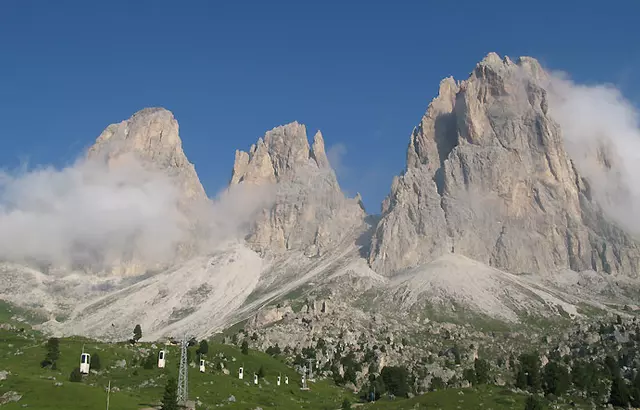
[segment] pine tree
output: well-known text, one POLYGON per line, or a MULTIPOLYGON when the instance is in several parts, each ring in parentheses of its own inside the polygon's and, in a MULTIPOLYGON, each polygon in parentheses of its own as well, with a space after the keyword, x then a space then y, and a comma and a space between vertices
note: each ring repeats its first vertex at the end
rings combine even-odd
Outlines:
POLYGON ((454 360, 456 365, 462 364, 461 363, 461 357, 459 349, 457 345, 455 345, 452 349, 454 356, 454 360))
POLYGON ((637 372, 635 377, 633 380, 631 388, 631 404, 635 407, 640 407, 640 372, 637 372))
POLYGON ((516 387, 523 389, 529 387, 532 392, 536 392, 540 390, 542 386, 542 380, 540 372, 541 362, 537 353, 532 353, 526 354, 527 353, 520 355, 519 359, 520 365, 516 377, 516 387))
POLYGON ((489 382, 490 363, 483 359, 476 359, 474 362, 475 377, 477 384, 485 384, 489 382))
POLYGON ((357 380, 357 376, 356 372, 353 367, 345 367, 344 370, 344 374, 343 378, 344 382, 351 382, 355 384, 357 380))
POLYGON ((556 396, 561 396, 568 390, 570 383, 570 377, 567 368, 555 362, 550 362, 544 367, 543 378, 544 390, 546 394, 550 393, 556 396))
POLYGON ((348 410, 352 408, 351 405, 351 404, 348 398, 345 398, 342 403, 341 409, 344 410, 348 410))
POLYGON ((474 369, 465 369, 463 372, 463 378, 467 380, 471 385, 476 385, 477 383, 476 373, 474 369))
POLYGON ((261 365, 257 374, 260 379, 263 379, 265 376, 265 371, 263 366, 261 365))
POLYGON ((58 360, 60 354, 59 349, 59 339, 57 338, 51 338, 48 340, 47 347, 47 358, 52 362, 54 362, 58 360))
MULTIPOLYGON (((401 397, 406 397, 410 390, 409 381, 409 374, 407 369, 403 366, 397 366, 389 367, 387 366, 382 369, 380 377, 381 377, 385 385, 390 392, 396 396, 401 397)), ((346 373, 345 378, 346 380, 346 373)))
POLYGON ((605 366, 609 376, 611 376, 612 381, 613 380, 621 375, 620 368, 618 362, 613 356, 609 355, 605 358, 605 366))
POLYGON ((434 377, 431 379, 431 383, 429 389, 430 391, 441 390, 445 388, 445 385, 443 380, 439 377, 434 377))
POLYGON ((177 384, 176 380, 172 376, 167 382, 163 396, 161 410, 177 410, 179 409, 177 401, 177 384))
POLYGON ((578 390, 582 392, 587 392, 592 385, 596 374, 596 369, 593 368, 593 366, 582 362, 576 362, 572 368, 571 377, 574 387, 578 390))
POLYGON ((140 325, 138 323, 135 327, 133 332, 134 334, 133 340, 136 342, 138 342, 142 337, 142 330, 140 325))
POLYGON ((98 353, 94 353, 91 357, 91 368, 97 371, 101 369, 101 366, 100 357, 98 353))
POLYGON ((527 399, 525 403, 525 407, 524 410, 543 410, 544 408, 542 401, 536 396, 532 395, 527 398, 527 399))
POLYGON ((206 355, 208 352, 209 348, 208 343, 206 340, 201 340, 203 341, 200 341, 199 347, 196 352, 197 354, 202 355, 206 355))
POLYGON ((630 396, 628 387, 625 381, 622 377, 618 376, 613 379, 611 389, 610 398, 609 402, 614 406, 627 407, 630 401, 630 396))
POLYGON ((248 342, 245 340, 244 340, 241 346, 241 350, 242 354, 248 355, 249 351, 248 350, 248 342))
POLYGON ((519 389, 524 390, 528 387, 527 380, 527 376, 525 372, 522 368, 519 368, 516 374, 515 386, 519 389))
POLYGON ((60 354, 59 347, 59 338, 50 338, 47 342, 46 349, 47 351, 45 359, 41 362, 41 366, 44 367, 51 366, 55 366, 56 362, 59 358, 60 354))
POLYGON ((143 368, 149 370, 154 368, 156 364, 156 357, 157 353, 153 352, 150 352, 144 360, 143 363, 143 368))

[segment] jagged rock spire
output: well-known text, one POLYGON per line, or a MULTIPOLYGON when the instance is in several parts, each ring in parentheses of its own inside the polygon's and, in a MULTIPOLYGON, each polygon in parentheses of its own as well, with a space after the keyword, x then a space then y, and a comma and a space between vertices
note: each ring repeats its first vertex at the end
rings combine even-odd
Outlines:
POLYGON ((337 244, 363 222, 365 215, 359 199, 347 199, 342 192, 326 155, 323 136, 319 131, 315 134, 312 146, 309 145, 305 126, 296 121, 286 125, 277 127, 268 132, 247 152, 237 151, 231 179, 231 185, 240 184, 273 185, 277 191, 275 205, 270 209, 266 210, 255 226, 253 232, 248 238, 249 243, 256 249, 266 253, 290 250, 301 250, 310 255, 317 255, 337 244))

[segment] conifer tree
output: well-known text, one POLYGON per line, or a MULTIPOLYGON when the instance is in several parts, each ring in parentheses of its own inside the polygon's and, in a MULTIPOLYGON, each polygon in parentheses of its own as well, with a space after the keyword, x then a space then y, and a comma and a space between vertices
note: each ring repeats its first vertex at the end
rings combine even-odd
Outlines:
POLYGON ((135 327, 133 332, 134 334, 133 340, 136 342, 138 342, 142 337, 142 332, 140 324, 137 324, 135 327))
POLYGON ((176 380, 172 376, 167 382, 163 396, 161 410, 178 410, 179 408, 177 401, 177 384, 176 380))

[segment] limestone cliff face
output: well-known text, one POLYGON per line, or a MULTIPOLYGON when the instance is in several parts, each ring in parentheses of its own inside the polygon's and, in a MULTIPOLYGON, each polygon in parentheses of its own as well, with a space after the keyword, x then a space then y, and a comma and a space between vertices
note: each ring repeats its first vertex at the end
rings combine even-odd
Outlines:
POLYGON ((325 153, 324 140, 320 132, 315 134, 313 142, 310 147, 304 125, 295 122, 273 129, 251 147, 249 152, 237 151, 230 185, 242 184, 273 185, 277 191, 274 205, 264 211, 247 240, 254 249, 264 253, 276 253, 288 250, 300 250, 311 256, 320 255, 330 248, 337 245, 348 235, 363 224, 365 213, 358 198, 348 200, 342 192, 325 153))
POLYGON ((545 87, 547 75, 535 59, 524 57, 515 62, 492 53, 480 62, 467 80, 459 83, 450 78, 441 81, 439 94, 430 104, 420 124, 413 131, 408 148, 406 172, 394 179, 390 194, 383 204, 383 214, 373 237, 369 262, 374 270, 388 275, 400 270, 427 262, 445 253, 456 252, 513 273, 526 272, 546 273, 561 268, 629 273, 635 275, 640 264, 640 251, 633 239, 605 218, 593 200, 588 182, 579 175, 565 150, 561 130, 548 113, 549 101, 545 87))

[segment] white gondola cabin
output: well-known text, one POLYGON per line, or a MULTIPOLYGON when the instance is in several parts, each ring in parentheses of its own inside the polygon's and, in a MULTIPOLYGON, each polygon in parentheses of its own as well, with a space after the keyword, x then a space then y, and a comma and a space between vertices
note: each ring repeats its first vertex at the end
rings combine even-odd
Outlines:
POLYGON ((277 386, 280 386, 281 384, 281 376, 278 376, 277 379, 277 386))
POLYGON ((80 372, 83 374, 89 374, 90 368, 90 354, 86 353, 82 353, 81 355, 80 364, 80 372))
POLYGON ((240 367, 238 371, 238 378, 242 380, 243 378, 243 367, 240 367))
POLYGON ((204 359, 200 359, 200 363, 199 368, 200 372, 203 373, 205 372, 205 361, 204 359))
POLYGON ((158 356, 158 368, 164 368, 165 366, 166 354, 165 350, 160 350, 158 356))
POLYGON ((288 385, 289 383, 289 381, 288 376, 285 376, 285 384, 288 385))
POLYGON ((256 374, 254 374, 254 384, 256 384, 257 386, 258 382, 258 375, 256 374))

